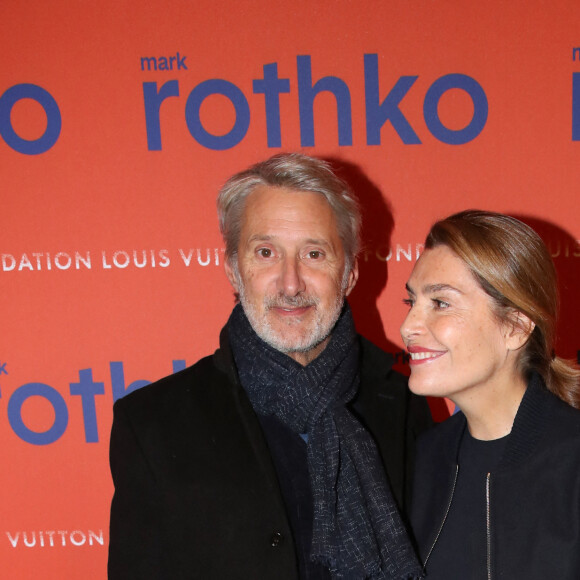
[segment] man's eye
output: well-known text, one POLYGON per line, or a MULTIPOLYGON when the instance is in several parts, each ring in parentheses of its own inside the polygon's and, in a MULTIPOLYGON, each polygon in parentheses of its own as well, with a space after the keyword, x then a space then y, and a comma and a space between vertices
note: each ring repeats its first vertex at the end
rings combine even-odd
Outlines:
POLYGON ((307 254, 310 259, 318 259, 322 256, 322 252, 321 252, 317 250, 311 250, 313 251, 309 251, 308 254, 307 254))
POLYGON ((268 258, 272 256, 272 250, 268 248, 262 248, 258 250, 258 253, 261 257, 268 258))

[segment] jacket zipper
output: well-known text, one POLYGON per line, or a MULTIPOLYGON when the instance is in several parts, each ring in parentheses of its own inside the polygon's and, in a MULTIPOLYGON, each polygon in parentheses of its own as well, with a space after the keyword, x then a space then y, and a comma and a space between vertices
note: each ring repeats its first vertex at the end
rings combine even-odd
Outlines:
POLYGON ((491 474, 487 472, 486 481, 486 523, 487 531, 486 529, 487 537, 487 576, 488 580, 492 580, 491 563, 491 526, 490 503, 490 486, 491 474))
POLYGON ((427 563, 439 538, 449 513, 452 503, 456 486, 458 476, 459 466, 457 463, 455 474, 449 499, 442 521, 434 540, 430 549, 427 555, 423 564, 423 571, 426 572, 427 563))

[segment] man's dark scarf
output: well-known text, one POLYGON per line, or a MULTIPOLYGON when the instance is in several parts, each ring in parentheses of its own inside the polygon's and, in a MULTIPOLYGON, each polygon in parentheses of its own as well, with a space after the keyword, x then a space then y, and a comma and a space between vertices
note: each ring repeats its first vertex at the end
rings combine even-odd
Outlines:
POLYGON ((274 349, 261 340, 252 328, 241 307, 237 304, 228 322, 228 330, 234 357, 241 381, 257 414, 274 416, 297 434, 308 434, 307 454, 314 510, 311 558, 327 566, 335 579, 406 579, 421 577, 420 569, 388 484, 374 441, 345 405, 354 398, 358 388, 359 345, 350 309, 346 306, 333 331, 330 342, 319 356, 307 366, 301 365, 285 354, 274 349))

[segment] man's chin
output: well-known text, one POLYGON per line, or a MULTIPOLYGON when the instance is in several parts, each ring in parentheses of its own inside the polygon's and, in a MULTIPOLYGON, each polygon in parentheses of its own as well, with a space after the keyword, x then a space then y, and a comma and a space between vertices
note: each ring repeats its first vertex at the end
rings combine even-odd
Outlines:
POLYGON ((311 334, 305 337, 289 337, 287 333, 283 334, 277 333, 265 333, 267 335, 260 337, 266 342, 278 350, 287 354, 294 353, 307 352, 316 346, 317 342, 315 339, 313 342, 311 334))
POLYGON ((277 316, 272 309, 258 314, 250 308, 246 308, 245 312, 252 327, 261 340, 276 350, 295 358, 293 355, 307 354, 311 351, 317 351, 321 343, 325 341, 330 333, 330 329, 325 332, 319 321, 312 317, 313 309, 308 309, 306 314, 302 316, 277 316))

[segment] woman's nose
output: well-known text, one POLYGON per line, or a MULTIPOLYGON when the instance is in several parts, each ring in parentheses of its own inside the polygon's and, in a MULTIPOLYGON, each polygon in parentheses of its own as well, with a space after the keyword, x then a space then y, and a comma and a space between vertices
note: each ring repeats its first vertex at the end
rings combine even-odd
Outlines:
POLYGON ((411 338, 419 334, 424 327, 424 322, 419 309, 415 306, 412 306, 406 316, 400 328, 401 337, 405 343, 408 343, 411 338))

